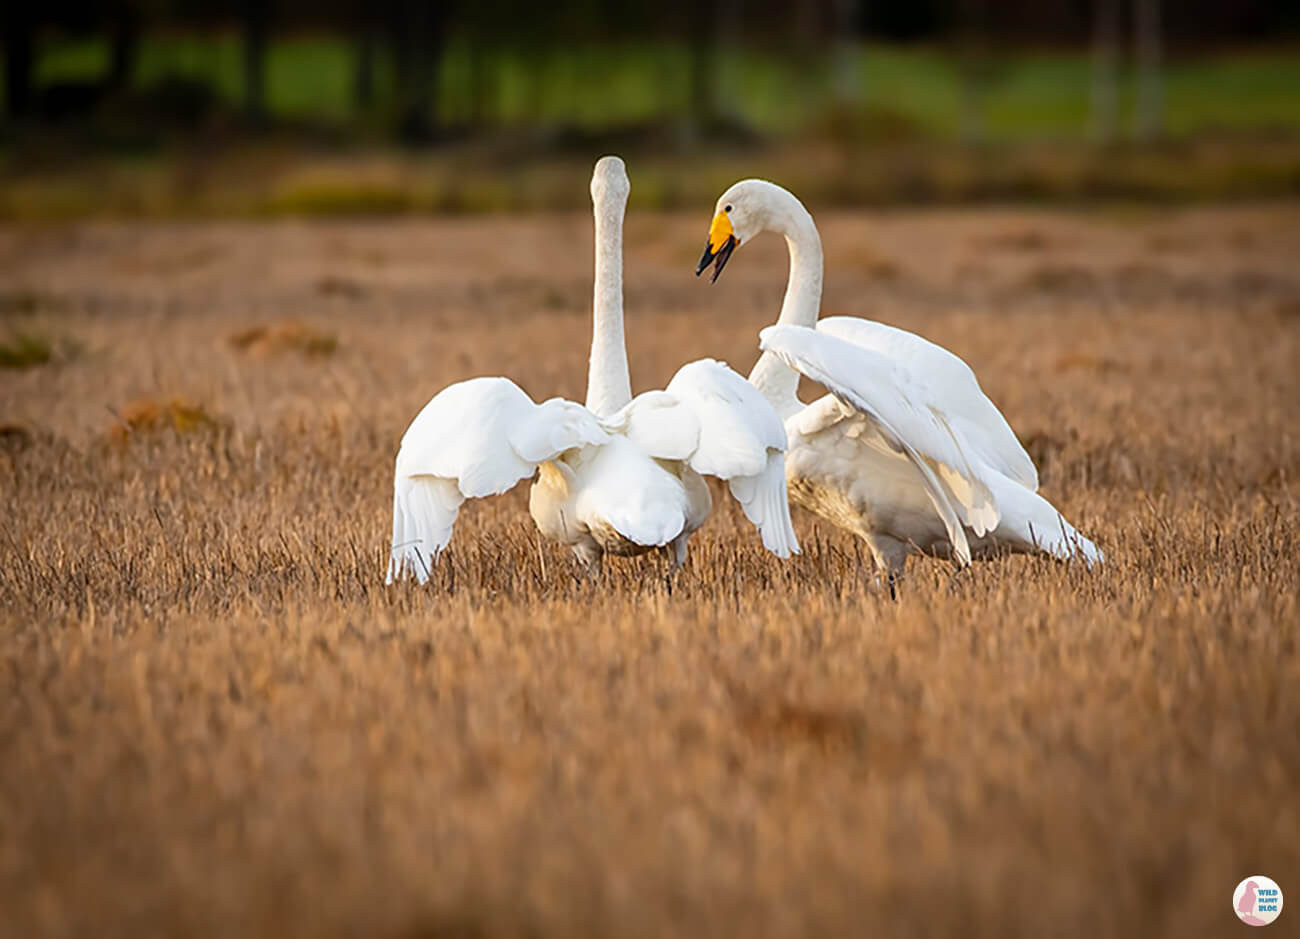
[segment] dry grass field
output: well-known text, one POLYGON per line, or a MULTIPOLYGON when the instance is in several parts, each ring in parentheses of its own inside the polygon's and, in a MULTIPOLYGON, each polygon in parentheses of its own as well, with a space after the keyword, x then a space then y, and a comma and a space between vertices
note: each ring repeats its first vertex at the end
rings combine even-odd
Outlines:
MULTIPOLYGON (((589 325, 589 216, 329 223, 97 223, 0 230, 0 912, 0 934, 16 936, 964 936, 1221 936, 1233 934, 1232 888, 1245 874, 1266 873, 1300 898, 1300 436, 1300 209, 1282 206, 1079 214, 1009 211, 849 214, 816 204, 828 252, 826 312, 868 315, 919 331, 967 358, 1039 463, 1045 494, 1109 553, 1101 571, 1014 557, 955 573, 942 562, 914 560, 896 604, 874 584, 866 553, 847 536, 797 514, 805 554, 786 564, 766 555, 733 506, 721 502, 670 593, 656 559, 614 559, 595 589, 531 528, 524 489, 469 508, 431 586, 384 588, 392 459, 405 424, 441 386, 477 374, 510 374, 535 396, 582 396, 589 325)), ((711 354, 745 371, 784 288, 784 246, 772 236, 741 249, 715 287, 691 276, 710 206, 696 214, 629 218, 627 292, 634 387, 659 387, 683 361, 711 354)))

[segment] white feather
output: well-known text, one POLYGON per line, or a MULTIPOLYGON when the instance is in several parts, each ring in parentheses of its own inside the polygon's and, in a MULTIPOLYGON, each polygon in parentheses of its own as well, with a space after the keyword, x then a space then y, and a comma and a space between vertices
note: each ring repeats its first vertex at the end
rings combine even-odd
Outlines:
POLYGON ((409 574, 424 582, 434 562, 450 540, 458 511, 464 500, 503 493, 534 473, 539 465, 573 449, 605 443, 610 438, 594 416, 580 405, 555 399, 538 406, 516 385, 506 378, 477 378, 449 386, 432 399, 419 413, 403 437, 395 465, 393 542, 388 576, 389 582, 409 574))
POLYGON ((962 436, 964 446, 974 451, 992 468, 1032 490, 1037 490, 1039 482, 1036 467, 1001 412, 984 393, 969 365, 950 351, 911 332, 874 321, 853 317, 828 317, 817 321, 816 331, 879 353, 910 374, 923 376, 944 408, 946 421, 962 436))
POLYGON ((953 432, 939 407, 939 397, 922 377, 913 374, 880 354, 804 327, 772 326, 760 332, 761 347, 776 354, 792 368, 827 387, 841 402, 874 422, 888 441, 914 463, 946 528, 956 556, 964 564, 971 559, 963 525, 968 525, 981 535, 996 526, 998 515, 987 480, 980 478, 963 446, 964 441, 953 432))
POLYGON ((698 360, 680 368, 663 392, 649 392, 637 397, 606 426, 615 425, 648 454, 656 459, 682 461, 694 472, 730 482, 730 490, 761 535, 765 547, 782 558, 800 552, 789 514, 784 475, 785 430, 778 415, 757 389, 723 363, 713 360, 698 360))
POLYGON ((1058 557, 1081 557, 1091 565, 1102 555, 1037 494, 1038 473, 1005 418, 983 392, 971 368, 956 355, 912 333, 868 320, 837 316, 818 322, 823 278, 822 244, 812 217, 791 193, 764 180, 744 180, 727 189, 716 204, 740 244, 747 244, 766 230, 782 234, 789 249, 790 271, 778 325, 762 331, 763 354, 749 377, 785 422, 789 438, 786 460, 791 499, 865 539, 878 565, 897 575, 911 552, 950 554, 962 562, 991 553, 992 548, 1046 552, 1058 557), (796 395, 801 374, 823 384, 832 394, 805 406, 796 395))
POLYGON ((450 538, 463 500, 501 494, 535 473, 538 477, 530 493, 530 513, 544 535, 573 547, 588 564, 596 567, 603 552, 632 553, 670 544, 679 563, 684 558, 686 540, 707 518, 712 503, 701 472, 727 479, 767 546, 781 557, 798 550, 786 505, 783 468, 784 432, 779 418, 761 395, 722 363, 704 360, 681 368, 666 391, 650 392, 631 401, 622 328, 621 222, 629 188, 621 159, 608 156, 597 163, 592 182, 597 239, 588 407, 555 397, 539 405, 507 378, 477 378, 446 387, 421 410, 404 435, 395 465, 392 546, 388 582, 410 575, 423 583, 450 538))

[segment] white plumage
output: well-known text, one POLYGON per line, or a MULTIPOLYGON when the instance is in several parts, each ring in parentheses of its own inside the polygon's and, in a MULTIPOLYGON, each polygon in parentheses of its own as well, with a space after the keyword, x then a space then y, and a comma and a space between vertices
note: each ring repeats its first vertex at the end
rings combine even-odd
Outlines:
POLYGON ((687 538, 707 520, 712 501, 702 475, 725 479, 767 548, 782 558, 799 551, 789 516, 784 465, 785 433, 778 415, 756 389, 722 363, 705 359, 682 367, 663 391, 651 391, 630 400, 622 330, 621 251, 616 251, 628 186, 621 159, 606 157, 598 163, 591 187, 598 226, 593 345, 587 406, 556 398, 537 404, 511 380, 499 377, 473 379, 448 386, 426 405, 404 434, 395 465, 392 551, 388 582, 411 576, 424 583, 450 538, 463 500, 499 494, 537 473, 529 499, 530 514, 545 537, 570 546, 590 571, 598 573, 604 553, 637 554, 659 547, 671 548, 676 564, 685 562, 687 538))
POLYGON ((785 236, 792 263, 779 323, 761 332, 763 354, 749 377, 783 418, 788 437, 786 469, 791 500, 862 537, 892 584, 911 552, 951 556, 961 563, 1002 550, 1046 552, 1061 559, 1078 557, 1090 565, 1103 559, 1102 553, 1037 493, 1037 470, 1002 414, 983 392, 971 368, 952 352, 906 331, 859 318, 835 317, 818 322, 823 273, 820 238, 810 215, 791 193, 761 179, 734 184, 719 200, 700 270, 714 262, 715 280, 735 248, 766 230, 785 236), (832 393, 806 406, 796 396, 800 374, 822 384, 832 393))
POLYGON ((785 433, 770 406, 753 387, 720 362, 702 361, 683 367, 666 390, 646 392, 608 419, 598 418, 582 405, 556 398, 537 405, 508 378, 477 378, 450 386, 425 405, 404 436, 395 466, 393 543, 388 582, 409 575, 426 582, 439 553, 448 545, 463 500, 500 494, 541 470, 530 496, 530 513, 545 536, 573 547, 585 563, 595 567, 604 553, 637 554, 656 547, 672 546, 678 563, 684 560, 686 539, 706 521, 712 503, 701 474, 725 479, 769 550, 784 558, 799 550, 788 513, 784 465, 785 433))
POLYGON ((485 376, 451 385, 432 399, 417 415, 403 437, 395 465, 393 537, 388 582, 408 572, 424 583, 437 557, 450 540, 456 518, 463 500, 504 493, 531 476, 542 463, 559 458, 567 451, 605 444, 611 439, 596 417, 580 405, 557 398, 538 405, 510 379, 485 376))
POLYGON ((834 337, 858 347, 879 353, 906 374, 924 379, 944 409, 950 425, 963 433, 966 445, 975 449, 991 467, 1033 490, 1039 488, 1037 469, 1005 418, 983 391, 971 367, 952 352, 913 333, 881 323, 853 317, 836 316, 818 320, 815 327, 818 333, 834 337))
POLYGON ((678 370, 663 392, 642 393, 609 422, 619 426, 646 453, 658 460, 681 461, 695 473, 727 480, 732 494, 740 504, 747 518, 760 530, 765 547, 782 558, 800 551, 789 517, 784 469, 785 431, 779 417, 756 389, 723 363, 708 359, 689 363, 678 370))

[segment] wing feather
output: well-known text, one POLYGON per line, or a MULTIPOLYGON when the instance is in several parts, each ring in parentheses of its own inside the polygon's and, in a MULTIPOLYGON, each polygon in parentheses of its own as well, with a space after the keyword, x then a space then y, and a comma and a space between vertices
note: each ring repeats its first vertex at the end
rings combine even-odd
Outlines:
POLYGON ((735 476, 728 482, 729 490, 740 505, 746 517, 759 531, 765 548, 777 556, 784 558, 800 553, 800 548, 790 520, 783 452, 769 451, 765 468, 759 476, 735 476))
POLYGON ((645 454, 657 459, 678 461, 687 459, 699 449, 700 435, 700 422, 693 410, 678 397, 665 391, 649 391, 641 394, 606 422, 606 427, 620 432, 634 443, 645 454))
POLYGON ((950 424, 936 394, 923 375, 917 375, 874 350, 852 344, 831 335, 803 327, 775 326, 761 331, 761 347, 776 354, 792 368, 827 387, 835 397, 875 423, 887 440, 915 464, 925 483, 931 501, 945 525, 956 556, 964 563, 970 560, 970 550, 963 526, 982 534, 996 527, 999 517, 996 501, 984 476, 987 468, 978 455, 967 452, 964 438, 950 424))
POLYGON ((740 476, 760 476, 765 468, 769 448, 784 451, 786 444, 785 429, 776 413, 756 388, 722 362, 705 359, 689 363, 680 368, 664 390, 690 406, 698 418, 701 429, 698 448, 690 457, 690 465, 698 472, 724 479, 740 476))
POLYGON ((654 458, 684 461, 695 472, 725 480, 748 518, 759 531, 765 547, 782 558, 800 551, 789 515, 784 468, 786 434, 780 418, 758 390, 723 363, 713 360, 698 360, 680 368, 664 391, 642 394, 616 417, 630 438, 654 458))
POLYGON ((816 323, 818 332, 876 352, 914 374, 923 375, 938 395, 947 420, 961 436, 965 447, 994 469, 1033 491, 1038 489, 1038 474, 1034 464, 1003 415, 983 391, 972 369, 959 357, 942 347, 906 330, 855 317, 828 317, 816 323))
POLYGON ((387 581, 412 575, 423 584, 435 560, 448 543, 463 500, 503 493, 533 474, 538 465, 576 447, 605 443, 610 437, 593 415, 580 405, 556 398, 537 406, 523 390, 505 377, 476 378, 446 387, 424 407, 404 434, 395 464, 393 540, 387 581))

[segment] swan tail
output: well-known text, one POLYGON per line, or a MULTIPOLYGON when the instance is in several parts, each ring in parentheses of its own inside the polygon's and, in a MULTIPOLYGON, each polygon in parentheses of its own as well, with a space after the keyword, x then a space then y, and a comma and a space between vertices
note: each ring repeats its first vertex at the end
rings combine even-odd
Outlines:
POLYGON ((1049 553, 1062 560, 1077 558, 1083 561, 1089 569, 1105 561, 1104 552, 1093 542, 1071 525, 1058 511, 1055 518, 1059 526, 1053 532, 1053 537, 1047 540, 1049 553))
POLYGON ((394 483, 393 527, 392 544, 386 582, 390 584, 413 576, 420 584, 426 583, 439 556, 450 540, 457 515, 464 498, 454 480, 426 475, 396 477, 394 483))
POLYGON ((993 534, 994 540, 1008 540, 1023 550, 1041 552, 1063 561, 1075 559, 1083 561, 1088 568, 1104 562, 1105 556, 1095 543, 1081 533, 1049 502, 1040 495, 1009 480, 1006 491, 998 494, 999 507, 1002 511, 1002 520, 993 534))

